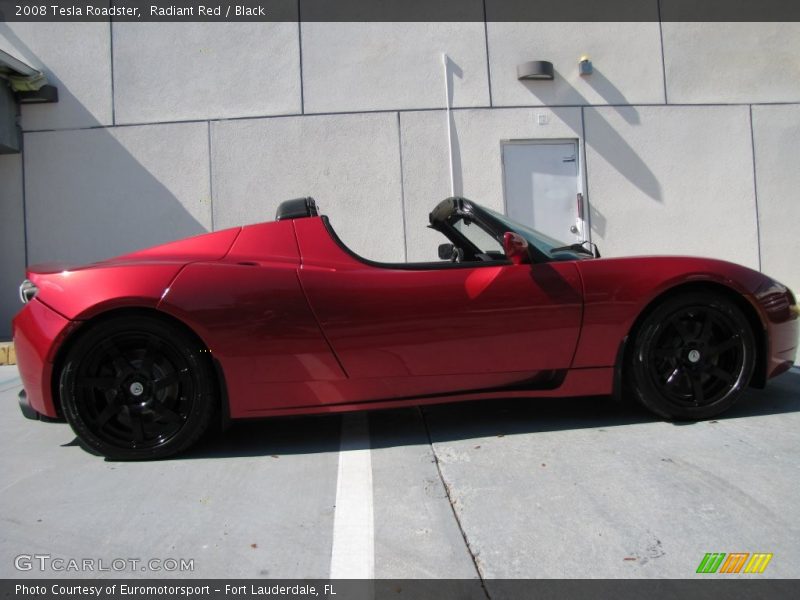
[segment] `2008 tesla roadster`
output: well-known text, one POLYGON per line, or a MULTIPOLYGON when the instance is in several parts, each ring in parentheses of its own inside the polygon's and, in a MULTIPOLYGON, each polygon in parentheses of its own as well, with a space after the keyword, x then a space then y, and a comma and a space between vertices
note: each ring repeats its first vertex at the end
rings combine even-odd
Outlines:
POLYGON ((382 408, 482 398, 533 396, 609 395, 625 389, 656 414, 669 419, 706 419, 729 408, 747 385, 759 386, 793 365, 798 339, 798 310, 791 290, 757 271, 723 261, 688 257, 601 258, 593 246, 564 245, 464 198, 447 198, 430 213, 430 227, 447 237, 437 262, 384 264, 362 258, 346 247, 310 197, 281 203, 276 221, 209 233, 78 268, 32 267, 19 291, 25 305, 14 321, 14 340, 24 389, 19 398, 23 413, 30 418, 66 418, 85 447, 116 459, 161 458, 187 449, 216 420, 382 408))

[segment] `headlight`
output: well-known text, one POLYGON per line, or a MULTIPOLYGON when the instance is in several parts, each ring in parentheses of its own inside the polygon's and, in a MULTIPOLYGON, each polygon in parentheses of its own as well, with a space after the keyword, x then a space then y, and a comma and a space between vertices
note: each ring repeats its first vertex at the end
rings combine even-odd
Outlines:
POLYGON ((19 286, 19 293, 20 299, 23 304, 30 302, 34 298, 38 292, 38 288, 34 283, 27 279, 19 286))
POLYGON ((766 284, 762 285, 756 293, 756 297, 763 308, 772 315, 781 319, 797 317, 797 309, 795 297, 791 290, 781 283, 772 280, 766 284))

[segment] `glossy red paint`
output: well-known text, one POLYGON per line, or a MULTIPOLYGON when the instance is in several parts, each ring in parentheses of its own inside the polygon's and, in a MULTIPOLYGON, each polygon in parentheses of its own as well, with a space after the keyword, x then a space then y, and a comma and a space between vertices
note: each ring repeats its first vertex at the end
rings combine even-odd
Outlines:
POLYGON ((505 381, 514 372, 518 380, 531 379, 546 370, 568 368, 574 354, 581 318, 582 286, 574 262, 541 265, 461 266, 445 269, 386 269, 367 264, 347 253, 329 237, 320 218, 294 221, 303 262, 300 275, 304 290, 336 354, 350 378, 464 375, 494 375, 505 381))
POLYGON ((38 413, 56 418, 57 412, 53 395, 52 379, 54 354, 68 333, 75 327, 76 323, 65 318, 35 298, 14 318, 13 338, 17 359, 17 366, 31 406, 38 413))
POLYGON ((577 265, 583 280, 585 292, 585 314, 580 342, 573 366, 580 367, 610 366, 615 364, 620 343, 644 308, 666 291, 688 284, 716 284, 740 295, 758 310, 753 293, 769 278, 737 264, 708 258, 652 256, 578 261, 577 265))
POLYGON ((758 272, 723 261, 684 257, 645 257, 559 261, 540 264, 474 263, 455 265, 380 265, 355 257, 332 237, 322 217, 313 217, 235 228, 156 247, 80 268, 32 268, 27 276, 40 288, 36 299, 25 306, 14 320, 14 336, 21 375, 32 406, 43 415, 56 416, 52 379, 62 348, 97 317, 128 308, 155 311, 186 324, 208 348, 224 376, 232 418, 335 411, 488 398, 611 394, 621 344, 639 317, 656 298, 678 286, 698 283, 725 286, 751 308, 766 337, 764 377, 774 375, 795 359, 799 320, 786 308, 773 306, 766 291, 775 282, 758 272))

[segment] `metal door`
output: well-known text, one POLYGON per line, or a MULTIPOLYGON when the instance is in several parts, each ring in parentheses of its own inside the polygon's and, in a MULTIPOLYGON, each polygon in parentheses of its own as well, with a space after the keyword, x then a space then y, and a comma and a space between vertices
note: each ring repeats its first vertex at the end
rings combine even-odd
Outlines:
POLYGON ((583 199, 580 191, 577 141, 530 141, 504 142, 502 146, 505 202, 506 212, 509 217, 533 228, 548 236, 566 243, 586 240, 583 219, 583 199))

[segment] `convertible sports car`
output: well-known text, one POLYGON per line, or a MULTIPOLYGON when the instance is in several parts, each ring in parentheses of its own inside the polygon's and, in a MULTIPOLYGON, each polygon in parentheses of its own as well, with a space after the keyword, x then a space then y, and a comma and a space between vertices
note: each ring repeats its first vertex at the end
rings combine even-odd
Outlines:
POLYGON ((566 246, 464 198, 447 198, 430 212, 430 227, 447 237, 436 262, 385 264, 364 259, 346 248, 310 197, 281 203, 276 221, 209 233, 78 268, 59 266, 31 268, 19 291, 25 305, 13 322, 18 365, 25 389, 20 395, 21 411, 29 418, 66 418, 85 447, 114 459, 160 458, 184 451, 214 424, 240 418, 370 409, 488 398, 631 394, 656 414, 668 419, 704 419, 728 410, 747 385, 759 386, 793 365, 798 341, 798 308, 791 290, 757 271, 723 261, 688 257, 602 258, 591 244, 566 246))

